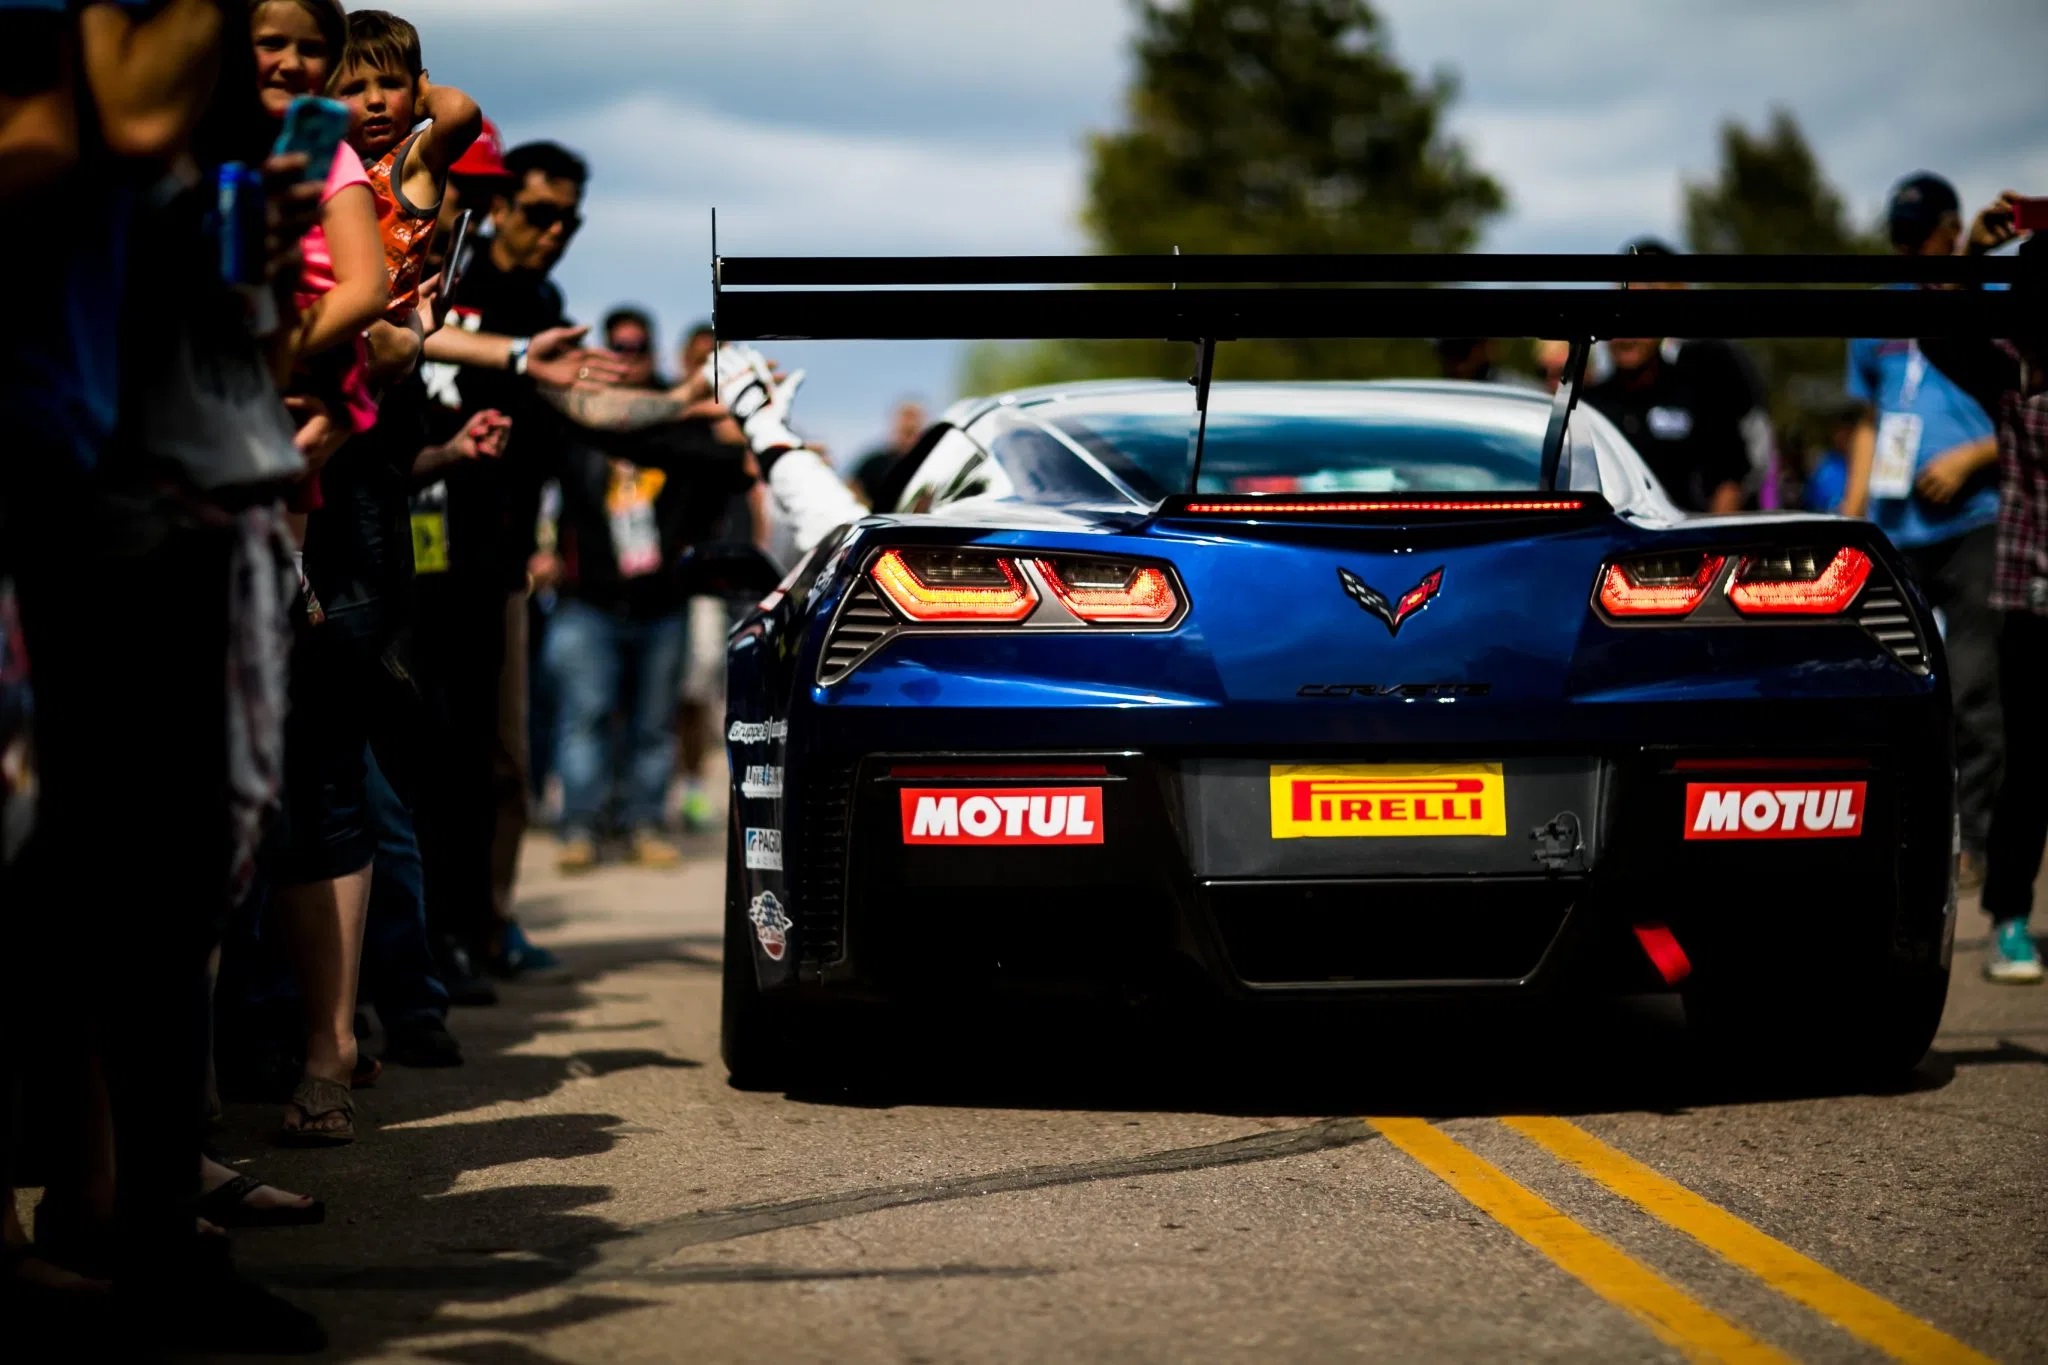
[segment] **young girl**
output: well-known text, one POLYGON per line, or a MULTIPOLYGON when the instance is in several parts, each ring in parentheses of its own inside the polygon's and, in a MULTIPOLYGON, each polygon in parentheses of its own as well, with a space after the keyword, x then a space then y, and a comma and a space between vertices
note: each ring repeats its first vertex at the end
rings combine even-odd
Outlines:
MULTIPOLYGON (((286 731, 283 812, 265 867, 300 987, 306 1018, 304 1074, 286 1111, 281 1139, 304 1145, 331 1145, 354 1140, 351 1080, 358 1059, 353 1023, 374 841, 364 815, 368 714, 360 674, 342 627, 305 609, 293 645, 286 731)), ((327 179, 320 226, 305 238, 299 294, 303 314, 297 338, 301 391, 318 395, 329 411, 313 420, 358 433, 375 423, 377 412, 367 381, 363 332, 389 305, 388 280, 372 192, 358 153, 342 144, 327 179)), ((254 0, 249 11, 262 104, 269 117, 281 120, 295 96, 323 93, 346 42, 345 17, 336 0, 254 0)), ((300 446, 316 468, 323 451, 309 451, 311 423, 300 434, 300 446)), ((304 538, 304 517, 294 529, 304 538)))
MULTIPOLYGON (((368 384, 364 331, 389 305, 388 280, 370 183, 358 155, 344 143, 337 151, 324 188, 321 222, 302 242, 303 270, 298 293, 302 312, 295 350, 306 386, 330 408, 328 420, 343 432, 359 432, 374 424, 377 408, 368 384)), ((323 94, 346 43, 346 20, 338 0, 253 0, 249 9, 261 104, 270 119, 281 121, 295 96, 323 94)))

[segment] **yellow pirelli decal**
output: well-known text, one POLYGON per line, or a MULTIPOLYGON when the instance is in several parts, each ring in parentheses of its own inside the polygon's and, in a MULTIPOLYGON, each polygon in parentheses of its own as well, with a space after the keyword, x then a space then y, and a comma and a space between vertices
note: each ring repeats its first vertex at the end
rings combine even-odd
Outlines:
POLYGON ((1506 837, 1502 764, 1451 764, 1318 766, 1276 765, 1269 768, 1271 832, 1274 839, 1473 836, 1506 837))

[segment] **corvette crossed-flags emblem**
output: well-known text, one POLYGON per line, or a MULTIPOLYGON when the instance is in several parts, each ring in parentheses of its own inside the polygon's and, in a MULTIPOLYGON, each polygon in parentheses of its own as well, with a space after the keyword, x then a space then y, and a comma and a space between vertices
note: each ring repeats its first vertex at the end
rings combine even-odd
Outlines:
POLYGON ((1345 592, 1363 609, 1386 625, 1391 635, 1397 635, 1400 627, 1405 621, 1428 605, 1437 595, 1443 581, 1444 569, 1439 567, 1431 571, 1417 584, 1402 595, 1397 602, 1390 602, 1386 596, 1346 569, 1339 567, 1337 573, 1345 592))

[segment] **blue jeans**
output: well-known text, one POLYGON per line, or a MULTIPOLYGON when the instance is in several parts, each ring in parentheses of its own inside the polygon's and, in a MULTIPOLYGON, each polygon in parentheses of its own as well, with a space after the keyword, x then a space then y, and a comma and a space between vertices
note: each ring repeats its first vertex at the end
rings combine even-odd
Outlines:
POLYGON ((374 1003, 386 1033, 446 1017, 449 1002, 446 988, 439 979, 427 927, 422 863, 411 814, 373 759, 368 760, 367 802, 370 827, 377 840, 363 954, 361 999, 374 1003))
POLYGON ((568 837, 588 837, 596 833, 617 773, 623 828, 632 832, 651 832, 662 828, 667 789, 675 768, 677 743, 673 721, 687 655, 687 613, 679 612, 648 620, 636 620, 564 597, 550 620, 543 658, 555 688, 557 714, 555 768, 563 787, 563 834, 568 837), (622 720, 623 752, 614 755, 612 719, 616 713, 622 720))

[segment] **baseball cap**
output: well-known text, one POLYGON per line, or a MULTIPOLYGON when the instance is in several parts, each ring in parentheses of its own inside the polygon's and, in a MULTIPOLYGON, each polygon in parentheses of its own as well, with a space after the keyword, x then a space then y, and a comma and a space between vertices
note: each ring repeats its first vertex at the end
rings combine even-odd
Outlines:
POLYGON ((1953 186, 1943 178, 1930 172, 1921 171, 1904 178, 1894 186, 1886 208, 1890 240, 1894 246, 1917 248, 1935 231, 1944 214, 1960 211, 1959 199, 1953 186))
POLYGON ((498 128, 486 117, 478 136, 450 168, 450 175, 466 177, 504 179, 511 177, 503 159, 503 144, 498 128))

